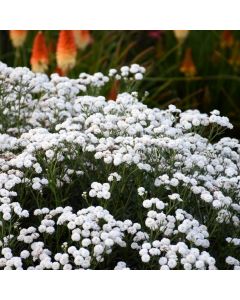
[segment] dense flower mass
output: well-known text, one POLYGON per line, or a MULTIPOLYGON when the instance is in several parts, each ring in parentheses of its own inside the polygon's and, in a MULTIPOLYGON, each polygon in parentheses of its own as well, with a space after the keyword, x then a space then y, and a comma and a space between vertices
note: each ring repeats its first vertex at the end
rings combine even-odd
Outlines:
POLYGON ((195 110, 181 111, 171 104, 166 110, 147 107, 141 100, 141 95, 136 92, 133 82, 142 80, 145 69, 137 64, 123 67, 119 70, 111 69, 107 76, 99 72, 92 75, 81 73, 76 80, 54 74, 49 79, 45 74, 34 73, 26 68, 12 68, 0 63, 0 265, 0 269, 56 270, 85 269, 159 269, 163 270, 176 269, 190 270, 240 269, 240 145, 237 139, 227 137, 219 138, 223 131, 232 127, 228 119, 215 110, 208 115, 195 110), (108 85, 114 84, 117 79, 133 89, 117 94, 116 101, 108 100, 102 95, 108 85))

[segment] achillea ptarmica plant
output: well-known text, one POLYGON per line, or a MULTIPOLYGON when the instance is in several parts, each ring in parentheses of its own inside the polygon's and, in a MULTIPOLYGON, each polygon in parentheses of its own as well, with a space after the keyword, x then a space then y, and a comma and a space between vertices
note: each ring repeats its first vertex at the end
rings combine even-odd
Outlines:
POLYGON ((240 269, 240 142, 236 139, 223 136, 224 130, 233 128, 228 118, 221 116, 218 110, 203 114, 196 110, 182 111, 171 104, 167 109, 150 108, 143 103, 143 95, 136 90, 135 80, 140 84, 146 69, 136 64, 118 69, 110 69, 107 76, 99 72, 94 74, 80 73, 76 80, 54 74, 49 77, 41 73, 35 73, 26 68, 12 68, 0 63, 0 223, 0 270, 30 270, 115 269, 195 270, 240 269), (123 81, 128 90, 117 94, 115 101, 106 99, 114 80, 123 81))

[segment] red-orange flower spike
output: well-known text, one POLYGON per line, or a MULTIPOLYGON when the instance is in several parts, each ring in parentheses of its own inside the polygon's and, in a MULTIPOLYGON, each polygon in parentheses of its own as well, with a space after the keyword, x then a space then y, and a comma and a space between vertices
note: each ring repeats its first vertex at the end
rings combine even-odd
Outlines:
POLYGON ((108 96, 109 100, 116 100, 117 96, 119 92, 119 89, 120 85, 119 81, 115 81, 110 91, 108 96))
POLYGON ((184 42, 188 36, 189 34, 189 30, 176 30, 172 31, 174 32, 175 37, 180 44, 184 42))
POLYGON ((231 48, 233 46, 234 42, 234 37, 231 31, 229 30, 225 30, 221 33, 221 37, 220 44, 221 48, 231 48))
POLYGON ((30 61, 32 68, 33 71, 36 72, 41 72, 41 73, 45 72, 48 68, 49 58, 48 54, 48 50, 44 36, 42 32, 38 32, 36 36, 35 37, 33 45, 31 58, 30 61))
POLYGON ((188 48, 185 53, 185 55, 180 68, 180 72, 184 73, 185 76, 194 76, 197 72, 196 67, 193 61, 192 54, 192 49, 190 48, 188 48))
POLYGON ((57 63, 58 67, 61 68, 64 73, 66 73, 74 67, 76 63, 76 56, 77 52, 74 37, 73 31, 69 30, 61 30, 59 34, 59 38, 58 39, 56 55, 57 63))
POLYGON ((74 30, 74 35, 75 41, 77 48, 83 50, 90 44, 91 44, 92 40, 91 34, 90 34, 89 30, 74 30))
POLYGON ((10 30, 9 33, 12 44, 15 48, 17 48, 21 47, 24 43, 26 39, 27 35, 27 30, 10 30))

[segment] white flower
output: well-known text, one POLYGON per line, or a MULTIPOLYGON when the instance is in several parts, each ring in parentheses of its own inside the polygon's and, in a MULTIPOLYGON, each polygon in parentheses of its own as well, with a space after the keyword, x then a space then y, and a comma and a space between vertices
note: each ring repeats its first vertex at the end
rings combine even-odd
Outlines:
POLYGON ((147 254, 145 254, 141 256, 141 258, 142 262, 147 263, 150 261, 150 256, 147 254))
POLYGON ((52 269, 54 270, 58 270, 60 268, 60 264, 57 262, 53 262, 52 265, 52 269))
POLYGON ((23 250, 20 254, 21 258, 26 259, 30 256, 30 255, 29 251, 25 250, 23 250))
POLYGON ((63 265, 64 265, 68 264, 69 258, 68 254, 62 254, 60 259, 60 263, 63 265))
POLYGON ((144 187, 139 187, 138 190, 138 195, 141 196, 145 195, 146 192, 144 187))
POLYGON ((209 192, 202 192, 201 195, 201 199, 205 201, 206 202, 212 202, 213 198, 209 192))
POLYGON ((98 245, 94 246, 94 254, 97 256, 101 255, 103 253, 104 249, 102 245, 98 245))
POLYGON ((134 76, 136 80, 142 80, 143 78, 143 77, 142 73, 136 73, 135 76, 134 76))
POLYGON ((161 201, 157 199, 156 204, 156 208, 160 210, 163 210, 165 206, 165 204, 161 201))
POLYGON ((169 259, 167 264, 170 269, 174 269, 177 265, 177 263, 175 259, 169 259))
POLYGON ((33 189, 36 190, 40 190, 41 189, 41 185, 40 182, 34 182, 32 186, 33 189))
POLYGON ((151 208, 152 204, 152 201, 150 200, 144 200, 143 203, 143 207, 146 208, 151 208))
POLYGON ((50 159, 54 157, 54 151, 50 149, 45 152, 46 157, 50 159))
POLYGON ((201 269, 205 268, 204 267, 204 262, 201 260, 199 260, 195 263, 196 267, 196 268, 201 269))
POLYGON ((6 212, 6 213, 3 214, 3 218, 5 221, 9 221, 11 218, 11 214, 6 212))

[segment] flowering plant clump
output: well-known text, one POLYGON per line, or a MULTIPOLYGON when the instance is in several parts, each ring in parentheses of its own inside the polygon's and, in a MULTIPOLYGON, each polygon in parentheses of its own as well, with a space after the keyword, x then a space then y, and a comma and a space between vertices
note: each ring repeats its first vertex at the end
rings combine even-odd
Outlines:
POLYGON ((54 74, 49 79, 45 74, 34 73, 26 68, 12 68, 0 63, 0 265, 0 269, 45 269, 62 270, 77 269, 187 269, 240 269, 240 145, 238 140, 226 137, 219 139, 224 130, 233 128, 228 119, 215 110, 208 115, 195 110, 181 111, 171 104, 167 110, 149 108, 139 100, 146 96, 136 93, 136 82, 142 79, 145 69, 138 65, 124 66, 120 70, 110 69, 108 76, 98 73, 92 75, 81 73, 78 79, 71 79, 54 74), (116 81, 123 82, 126 91, 117 95, 116 101, 103 97, 107 87, 116 81))

